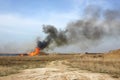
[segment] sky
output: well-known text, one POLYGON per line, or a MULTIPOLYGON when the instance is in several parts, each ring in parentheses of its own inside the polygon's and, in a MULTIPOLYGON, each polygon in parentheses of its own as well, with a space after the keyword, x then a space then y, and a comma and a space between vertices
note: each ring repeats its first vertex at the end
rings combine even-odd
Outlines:
POLYGON ((66 25, 71 21, 77 20, 77 19, 81 18, 85 7, 89 5, 96 5, 100 6, 105 9, 109 8, 112 9, 120 9, 120 1, 118 0, 0 0, 0 48, 1 52, 4 52, 5 47, 8 51, 12 51, 12 53, 15 49, 14 48, 18 48, 19 49, 25 51, 29 50, 29 46, 31 50, 34 46, 35 48, 35 41, 37 37, 39 37, 43 39, 45 35, 43 32, 42 27, 43 24, 49 24, 54 25, 59 29, 65 29, 66 25))

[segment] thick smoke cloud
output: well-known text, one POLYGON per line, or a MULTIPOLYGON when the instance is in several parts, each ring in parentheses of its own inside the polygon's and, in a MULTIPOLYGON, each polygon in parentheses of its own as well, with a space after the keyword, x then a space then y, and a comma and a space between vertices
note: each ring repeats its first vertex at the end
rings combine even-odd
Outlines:
POLYGON ((43 25, 43 30, 46 35, 47 33, 47 36, 43 42, 39 41, 37 41, 38 48, 39 46, 42 50, 43 49, 49 46, 51 42, 52 44, 54 42, 56 46, 60 46, 66 44, 67 43, 67 39, 65 33, 67 32, 65 31, 58 31, 54 26, 50 25, 43 25))
POLYGON ((45 47, 50 47, 51 45, 55 45, 51 47, 58 47, 66 45, 75 45, 81 48, 83 47, 88 48, 90 47, 99 45, 103 39, 107 37, 111 37, 115 38, 120 37, 120 11, 116 10, 110 10, 108 9, 104 10, 99 7, 95 6, 88 6, 85 10, 83 17, 83 18, 80 19, 73 22, 68 23, 65 31, 61 30, 56 30, 58 29, 54 26, 50 25, 43 25, 43 30, 46 35, 47 33, 47 35, 46 39, 42 42, 39 41, 37 45, 41 47, 42 44, 42 49, 47 48, 45 47))

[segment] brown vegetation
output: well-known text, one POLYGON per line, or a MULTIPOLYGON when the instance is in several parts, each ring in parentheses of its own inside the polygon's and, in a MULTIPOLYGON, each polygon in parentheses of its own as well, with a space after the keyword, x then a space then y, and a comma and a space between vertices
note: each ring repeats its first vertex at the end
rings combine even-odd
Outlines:
POLYGON ((67 64, 70 65, 72 67, 81 69, 86 70, 92 71, 95 72, 103 73, 107 73, 116 78, 117 78, 119 77, 120 79, 120 50, 113 50, 115 51, 111 51, 107 53, 103 54, 91 54, 87 53, 89 54, 84 54, 80 56, 77 56, 69 60, 67 60, 71 63, 73 64, 67 64))
POLYGON ((107 58, 113 58, 111 59, 115 58, 113 59, 119 59, 120 57, 120 49, 116 50, 113 50, 109 52, 104 55, 106 59, 107 58))
POLYGON ((62 55, 64 56, 60 55, 62 56, 52 55, 43 55, 41 56, 35 56, 31 57, 27 56, 16 56, 12 57, 8 56, 9 57, 2 57, 1 55, 0 60, 0 76, 7 76, 7 75, 16 73, 20 72, 20 70, 32 68, 38 68, 45 67, 46 63, 51 62, 49 61, 60 60, 67 59, 73 57, 71 56, 66 56, 62 55))
POLYGON ((24 69, 33 68, 40 68, 45 67, 45 65, 49 62, 57 60, 66 60, 70 63, 65 64, 68 65, 73 68, 77 68, 79 69, 93 71, 91 72, 107 73, 116 78, 120 77, 120 59, 115 57, 116 54, 118 58, 119 52, 120 51, 114 51, 111 53, 112 52, 105 54, 76 54, 72 55, 74 54, 69 55, 65 54, 61 55, 57 54, 45 55, 29 57, 30 56, 25 56, 19 57, 21 56, 11 57, 0 57, 0 76, 5 76, 11 74, 17 73, 24 69))

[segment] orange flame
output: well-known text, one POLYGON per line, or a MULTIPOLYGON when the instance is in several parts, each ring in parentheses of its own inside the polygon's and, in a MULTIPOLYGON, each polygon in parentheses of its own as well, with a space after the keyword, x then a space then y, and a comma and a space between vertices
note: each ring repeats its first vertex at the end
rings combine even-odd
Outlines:
POLYGON ((39 54, 40 52, 40 48, 36 47, 38 48, 35 48, 35 51, 30 53, 31 54, 27 54, 30 56, 34 56, 39 54))

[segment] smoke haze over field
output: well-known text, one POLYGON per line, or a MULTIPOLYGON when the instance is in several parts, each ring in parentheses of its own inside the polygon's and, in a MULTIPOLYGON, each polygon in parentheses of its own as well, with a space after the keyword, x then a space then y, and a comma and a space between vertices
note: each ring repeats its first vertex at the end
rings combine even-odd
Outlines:
POLYGON ((53 52, 55 50, 63 51, 64 53, 64 49, 67 48, 68 48, 68 52, 69 50, 73 52, 75 51, 73 50, 80 49, 76 51, 82 51, 88 50, 88 52, 91 48, 95 48, 94 49, 98 46, 102 46, 101 45, 105 39, 108 39, 109 44, 111 44, 111 41, 109 41, 109 38, 118 39, 119 41, 120 35, 119 37, 120 33, 120 11, 116 10, 109 10, 111 9, 102 10, 100 7, 96 6, 88 6, 85 10, 85 11, 83 19, 81 19, 74 21, 71 22, 67 25, 65 30, 56 30, 58 29, 54 26, 50 25, 44 25, 43 28, 45 34, 47 34, 46 41, 49 41, 49 45, 48 43, 47 47, 52 48, 53 52))
POLYGON ((50 0, 52 1, 44 0, 34 0, 36 1, 30 0, 16 0, 18 1, 10 0, 0 0, 0 49, 0 53, 5 52, 28 52, 33 51, 35 47, 38 47, 45 51, 52 52, 83 52, 103 52, 111 50, 120 48, 120 41, 119 43, 120 37, 120 1, 118 0, 50 0), (37 37, 41 37, 40 38, 36 40, 37 37))

